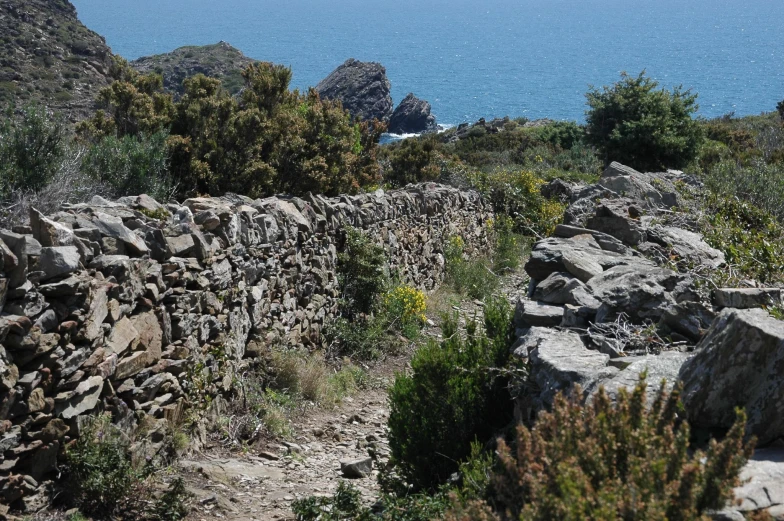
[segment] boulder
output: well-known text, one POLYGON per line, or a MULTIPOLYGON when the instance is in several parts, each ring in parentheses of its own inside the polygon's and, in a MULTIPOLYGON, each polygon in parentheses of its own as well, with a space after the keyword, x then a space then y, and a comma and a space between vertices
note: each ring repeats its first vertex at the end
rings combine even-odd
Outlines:
POLYGON ((661 174, 649 173, 642 173, 616 162, 612 162, 604 171, 598 185, 604 188, 629 198, 649 208, 668 208, 680 206, 680 199, 674 185, 661 174))
POLYGON ((602 304, 597 314, 597 322, 613 321, 621 313, 625 313, 633 323, 641 323, 647 320, 658 321, 668 308, 681 301, 698 300, 692 289, 693 282, 690 277, 667 269, 642 266, 616 266, 593 278, 588 282, 587 287, 602 304))
POLYGON ((620 198, 619 199, 603 200, 597 205, 594 216, 589 218, 586 222, 586 227, 595 230, 602 232, 616 238, 628 246, 635 246, 647 240, 647 232, 644 225, 639 221, 634 199, 620 198))
POLYGON ((568 239, 555 237, 548 238, 537 242, 534 246, 530 256, 525 265, 525 270, 533 280, 543 280, 555 272, 568 272, 563 256, 580 257, 587 265, 589 261, 598 265, 604 270, 619 266, 655 267, 653 262, 643 258, 611 251, 603 250, 595 240, 586 240, 586 235, 579 235, 568 239))
POLYGON ((609 356, 586 348, 578 334, 571 331, 562 331, 546 328, 533 327, 518 341, 514 356, 529 359, 531 366, 531 375, 540 392, 538 398, 539 406, 550 406, 558 392, 568 393, 575 384, 579 384, 585 393, 592 393, 600 381, 611 378, 619 372, 617 368, 608 366, 609 356))
POLYGON ((62 246, 58 247, 46 247, 42 248, 39 263, 39 268, 43 273, 41 280, 43 281, 71 273, 78 270, 80 266, 80 257, 78 249, 73 246, 62 246))
POLYGON ((74 391, 63 393, 55 398, 57 415, 63 419, 67 420, 92 410, 97 406, 103 387, 103 379, 99 376, 94 376, 83 381, 78 385, 74 391))
POLYGON ((130 251, 139 255, 147 254, 149 250, 143 239, 124 226, 122 219, 102 212, 96 212, 92 222, 98 229, 102 235, 121 240, 130 251))
POLYGON ((426 101, 418 99, 413 93, 409 93, 394 111, 389 121, 388 128, 388 132, 395 134, 428 133, 437 132, 438 129, 435 117, 431 113, 431 105, 426 101))
POLYGON ((784 517, 784 448, 767 448, 756 451, 741 471, 740 478, 741 484, 733 490, 737 504, 729 507, 729 510, 747 514, 755 511, 766 510, 777 520, 784 517))
POLYGON ((386 75, 386 70, 381 64, 373 62, 361 62, 352 58, 342 64, 316 86, 316 90, 323 99, 341 101, 344 108, 354 117, 361 120, 371 120, 388 121, 393 112, 393 103, 390 91, 391 85, 386 75))
POLYGON ((775 319, 762 310, 740 310, 729 308, 722 311, 697 347, 695 356, 685 363, 680 373, 680 379, 683 383, 683 399, 690 422, 696 427, 726 429, 735 422, 735 407, 744 407, 748 416, 747 432, 756 436, 762 445, 784 436, 784 413, 782 409, 784 402, 784 321, 775 319))

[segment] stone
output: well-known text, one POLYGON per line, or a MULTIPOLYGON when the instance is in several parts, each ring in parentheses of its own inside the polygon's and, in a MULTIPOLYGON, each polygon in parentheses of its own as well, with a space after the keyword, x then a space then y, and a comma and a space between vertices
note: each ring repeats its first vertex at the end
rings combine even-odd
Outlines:
POLYGON ((784 302, 784 291, 780 288, 721 288, 713 291, 713 300, 716 305, 720 307, 726 307, 742 309, 781 306, 784 302))
POLYGON ((75 235, 73 229, 63 224, 49 219, 35 209, 30 208, 30 225, 32 229, 33 238, 40 243, 39 247, 48 247, 71 246, 75 245, 75 235))
POLYGON ((586 395, 594 391, 600 381, 611 378, 618 372, 617 368, 608 366, 610 356, 586 348, 578 334, 571 331, 561 331, 547 328, 533 327, 520 339, 518 347, 514 351, 515 356, 523 358, 526 354, 530 364, 530 373, 539 390, 538 405, 546 407, 552 404, 557 392, 569 393, 574 385, 580 385, 586 395))
POLYGON ((138 351, 133 353, 129 356, 125 357, 118 361, 113 377, 117 380, 123 380, 137 374, 143 369, 149 365, 149 356, 147 352, 143 351, 138 351))
POLYGON ((87 316, 82 332, 84 338, 88 341, 92 341, 99 337, 102 332, 102 325, 108 314, 108 296, 109 286, 104 284, 97 284, 92 287, 90 292, 91 298, 87 316))
POLYGON ((372 458, 368 457, 368 458, 353 460, 344 460, 340 461, 341 471, 344 477, 352 479, 359 479, 369 477, 372 472, 372 458))
POLYGON ((586 227, 595 230, 605 233, 616 238, 628 246, 635 246, 647 240, 647 230, 640 221, 630 216, 630 208, 634 207, 634 201, 624 198, 623 199, 603 200, 596 206, 595 215, 586 220, 586 227))
POLYGON ((131 324, 138 333, 135 340, 134 349, 142 349, 148 354, 149 362, 152 363, 156 362, 161 358, 163 333, 159 320, 154 312, 147 312, 131 317, 131 324))
POLYGON ((96 212, 92 222, 102 235, 122 240, 130 251, 136 254, 141 255, 148 253, 149 250, 143 239, 124 226, 122 219, 102 212, 96 212))
POLYGON ((413 93, 409 93, 393 112, 389 120, 387 132, 394 134, 431 133, 439 131, 435 118, 431 113, 431 105, 426 101, 418 99, 413 93))
POLYGON ((720 313, 705 336, 695 348, 696 355, 685 363, 680 373, 680 379, 683 384, 683 400, 690 423, 694 426, 710 429, 727 429, 735 422, 735 407, 743 407, 748 417, 747 432, 756 436, 759 444, 765 444, 784 436, 784 413, 781 408, 784 403, 784 321, 776 320, 761 309, 741 310, 727 308, 720 313))
POLYGON ((625 313, 633 323, 640 323, 646 320, 658 321, 668 308, 680 301, 696 300, 697 296, 693 291, 693 281, 689 276, 666 269, 654 267, 628 266, 616 266, 589 280, 587 287, 602 304, 597 314, 597 323, 615 320, 619 313, 625 313))
POLYGON ((600 178, 599 185, 618 194, 621 194, 640 204, 652 209, 669 208, 682 205, 675 186, 661 175, 653 173, 641 173, 631 168, 613 161, 605 170, 600 178))
POLYGON ((515 323, 517 327, 554 327, 560 325, 564 314, 564 307, 558 306, 550 305, 522 298, 519 298, 517 303, 515 313, 515 323))
POLYGON ((77 248, 73 246, 65 246, 61 247, 43 247, 39 261, 39 269, 43 272, 42 281, 65 275, 77 271, 80 267, 80 257, 77 248))
POLYGON ((323 80, 316 85, 315 89, 323 99, 341 101, 343 107, 355 118, 368 121, 374 119, 384 122, 388 121, 393 111, 393 104, 390 92, 391 85, 386 75, 386 70, 381 64, 373 62, 361 62, 351 58, 341 65, 323 80))
MULTIPOLYGON (((67 394, 56 406, 56 414, 63 419, 67 420, 93 410, 97 406, 104 384, 103 379, 99 376, 93 376, 80 383, 75 390, 67 394)), ((56 396, 55 401, 58 401, 56 396)))
POLYGON ((655 242, 672 250, 679 260, 693 266, 706 266, 715 269, 725 264, 725 258, 722 252, 708 245, 700 234, 679 228, 657 225, 647 229, 647 240, 655 242))
POLYGON ((649 405, 657 394, 663 380, 666 381, 666 390, 670 392, 677 381, 680 370, 683 365, 692 355, 688 353, 674 351, 661 353, 658 355, 650 355, 636 358, 621 371, 612 378, 601 383, 610 398, 615 400, 621 387, 631 391, 639 382, 640 374, 647 372, 646 387, 646 393, 649 405))
POLYGON ((592 278, 603 273, 604 269, 599 263, 589 257, 573 253, 568 251, 563 253, 562 260, 564 266, 568 272, 584 283, 589 281, 592 278))
POLYGON ((543 280, 553 272, 568 272, 563 261, 564 255, 575 256, 594 262, 602 267, 605 271, 616 266, 629 266, 652 267, 656 264, 646 259, 605 250, 603 250, 594 239, 593 243, 583 240, 580 235, 568 239, 553 237, 539 241, 534 245, 530 256, 525 265, 525 271, 532 278, 536 280, 543 280))
POLYGON ((544 280, 536 285, 533 295, 534 300, 550 304, 561 305, 571 303, 572 293, 579 288, 585 287, 579 280, 566 273, 557 273, 553 273, 544 280))
POLYGON ((167 237, 165 238, 167 249, 167 253, 168 257, 174 256, 177 257, 185 257, 192 251, 195 246, 194 238, 189 234, 181 235, 174 237, 167 237))
POLYGON ((106 347, 110 352, 121 356, 130 346, 132 342, 138 339, 139 333, 133 325, 132 321, 127 317, 122 317, 113 327, 106 341, 106 347))
POLYGON ((757 450, 742 469, 740 475, 741 484, 733 490, 738 505, 729 508, 744 513, 773 508, 784 505, 784 449, 778 447, 757 450))
POLYGON ((665 326, 670 330, 682 335, 695 342, 699 341, 704 335, 715 319, 718 314, 712 309, 701 302, 683 302, 666 309, 659 323, 665 326))

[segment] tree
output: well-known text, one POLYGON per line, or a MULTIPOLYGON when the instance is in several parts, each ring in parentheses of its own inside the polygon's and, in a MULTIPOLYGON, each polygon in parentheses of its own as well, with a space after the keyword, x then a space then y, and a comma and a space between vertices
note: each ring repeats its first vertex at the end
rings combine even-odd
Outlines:
POLYGON ((784 99, 777 104, 777 110, 782 120, 784 120, 784 99))
POLYGON ((696 103, 697 95, 678 86, 671 92, 664 89, 657 90, 658 82, 646 76, 644 71, 636 78, 622 72, 621 79, 610 87, 604 86, 601 90, 591 87, 586 95, 589 108, 587 112, 587 139, 600 150, 606 165, 611 161, 619 161, 638 169, 649 171, 666 168, 681 168, 695 158, 703 137, 701 127, 692 117, 699 107, 696 103))

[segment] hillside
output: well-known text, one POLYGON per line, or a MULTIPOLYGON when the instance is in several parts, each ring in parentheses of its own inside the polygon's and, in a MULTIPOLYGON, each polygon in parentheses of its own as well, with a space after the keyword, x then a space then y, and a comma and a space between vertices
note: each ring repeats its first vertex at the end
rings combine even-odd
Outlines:
POLYGON ((165 89, 175 94, 182 94, 182 81, 189 77, 200 73, 220 79, 225 87, 233 94, 237 93, 242 88, 243 82, 241 72, 246 66, 257 61, 247 57, 239 50, 224 41, 215 44, 203 46, 190 46, 182 47, 168 53, 139 58, 130 64, 141 73, 157 72, 163 76, 165 89))
POLYGON ((0 105, 11 102, 22 103, 36 101, 63 112, 72 120, 88 115, 99 89, 109 83, 109 73, 112 62, 112 54, 103 37, 85 27, 78 19, 75 7, 67 0, 1 0, 0 5, 0 105))

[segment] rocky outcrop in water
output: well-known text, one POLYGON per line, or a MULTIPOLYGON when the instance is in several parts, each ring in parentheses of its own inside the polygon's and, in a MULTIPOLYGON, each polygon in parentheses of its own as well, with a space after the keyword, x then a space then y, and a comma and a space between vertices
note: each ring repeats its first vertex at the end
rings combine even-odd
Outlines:
POLYGON ((431 106, 427 101, 421 100, 412 93, 409 93, 395 110, 389 121, 388 128, 388 132, 395 134, 426 133, 438 132, 438 128, 435 116, 431 115, 431 106))
POLYGON ((386 75, 386 70, 381 64, 373 62, 361 62, 352 58, 341 65, 317 85, 315 89, 323 99, 336 100, 341 101, 344 108, 354 117, 361 120, 369 120, 376 119, 387 123, 393 112, 393 103, 390 91, 391 85, 386 75))
MULTIPOLYGON (((220 198, 196 198, 164 206, 146 196, 127 197, 113 203, 96 196, 91 203, 68 206, 52 216, 31 212, 30 225, 0 232, 0 504, 29 512, 42 508, 53 489, 58 452, 78 436, 85 416, 106 413, 128 433, 141 421, 150 432, 159 432, 180 421, 189 406, 231 389, 236 377, 272 344, 314 349, 322 347, 321 329, 337 312, 340 295, 335 268, 346 225, 362 229, 386 249, 391 267, 406 281, 424 289, 432 289, 443 279, 443 243, 458 230, 470 249, 487 250, 488 244, 484 223, 493 216, 478 194, 428 183, 400 190, 355 196, 251 199, 231 194, 220 198)), ((137 455, 153 457, 162 448, 148 440, 132 448, 137 455)))

